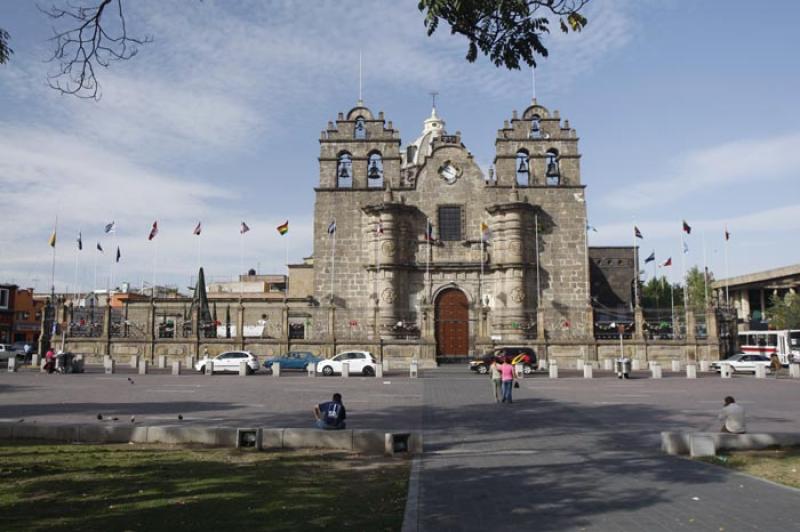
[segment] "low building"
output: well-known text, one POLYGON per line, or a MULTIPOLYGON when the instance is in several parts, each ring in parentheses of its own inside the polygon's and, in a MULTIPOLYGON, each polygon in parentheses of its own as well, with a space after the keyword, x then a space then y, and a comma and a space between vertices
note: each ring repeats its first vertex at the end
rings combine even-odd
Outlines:
POLYGON ((728 302, 735 309, 738 331, 768 329, 767 312, 773 298, 782 298, 788 293, 797 293, 800 289, 800 263, 789 266, 741 275, 712 282, 712 288, 718 301, 723 304, 728 302))
POLYGON ((17 285, 11 284, 0 284, 0 343, 13 343, 14 312, 15 300, 17 289, 17 285))

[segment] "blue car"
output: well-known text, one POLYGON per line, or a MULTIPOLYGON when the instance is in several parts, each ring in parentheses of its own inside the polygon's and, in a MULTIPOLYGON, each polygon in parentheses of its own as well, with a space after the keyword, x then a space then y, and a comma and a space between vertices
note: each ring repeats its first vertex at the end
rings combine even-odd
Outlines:
POLYGON ((267 358, 263 364, 264 368, 271 370, 273 362, 278 362, 282 371, 287 369, 292 370, 299 370, 304 371, 310 363, 314 367, 321 359, 310 352, 292 351, 278 356, 267 358))

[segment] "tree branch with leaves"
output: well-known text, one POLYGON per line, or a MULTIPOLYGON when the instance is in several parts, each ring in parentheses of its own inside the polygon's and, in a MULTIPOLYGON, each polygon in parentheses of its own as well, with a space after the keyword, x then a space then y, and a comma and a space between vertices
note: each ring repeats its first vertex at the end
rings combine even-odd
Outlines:
POLYGON ((9 45, 10 36, 8 32, 1 28, 0 29, 0 64, 4 64, 8 62, 11 56, 14 52, 9 45))
POLYGON ((461 34, 469 40, 466 58, 469 62, 475 62, 479 50, 497 66, 504 66, 509 69, 520 69, 521 62, 536 67, 536 55, 547 58, 548 52, 541 39, 550 32, 551 17, 556 17, 560 28, 564 33, 581 31, 589 22, 580 12, 590 0, 419 0, 418 9, 425 13, 425 24, 429 37, 438 29, 440 20, 450 24, 451 34, 461 34))
POLYGON ((63 93, 85 98, 99 99, 101 93, 96 73, 100 67, 107 68, 112 62, 131 59, 138 53, 139 47, 152 41, 151 37, 136 38, 129 35, 123 8, 123 0, 100 0, 96 5, 87 7, 67 3, 65 8, 54 6, 40 10, 58 24, 63 23, 66 29, 53 29, 54 34, 51 39, 55 44, 55 50, 50 60, 58 65, 57 70, 48 76, 50 87, 63 93))

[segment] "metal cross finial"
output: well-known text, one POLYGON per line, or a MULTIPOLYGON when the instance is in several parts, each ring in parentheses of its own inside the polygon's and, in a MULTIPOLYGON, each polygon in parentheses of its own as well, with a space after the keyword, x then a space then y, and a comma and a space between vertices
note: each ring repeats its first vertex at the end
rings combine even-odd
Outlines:
POLYGON ((432 91, 429 93, 432 97, 432 106, 434 110, 436 107, 436 98, 438 95, 439 94, 438 91, 432 91))

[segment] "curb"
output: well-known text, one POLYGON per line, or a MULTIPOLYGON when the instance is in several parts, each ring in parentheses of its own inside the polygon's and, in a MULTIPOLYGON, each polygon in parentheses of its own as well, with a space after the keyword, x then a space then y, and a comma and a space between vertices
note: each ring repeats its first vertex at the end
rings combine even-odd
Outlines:
POLYGON ((415 457, 412 462, 409 479, 407 499, 404 514, 403 522, 401 532, 417 532, 419 529, 419 502, 420 480, 420 476, 422 457, 415 457))

